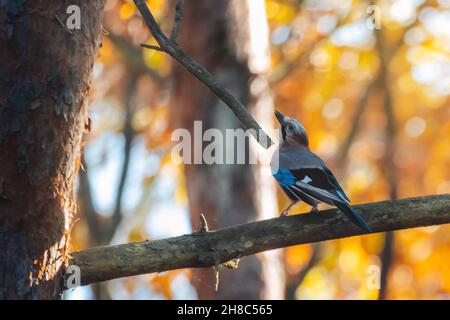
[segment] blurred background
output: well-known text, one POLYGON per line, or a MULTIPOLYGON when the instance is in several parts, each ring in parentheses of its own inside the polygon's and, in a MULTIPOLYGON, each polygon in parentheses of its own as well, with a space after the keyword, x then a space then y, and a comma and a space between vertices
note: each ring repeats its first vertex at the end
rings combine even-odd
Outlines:
MULTIPOLYGON (((299 119, 308 131, 312 150, 321 156, 334 172, 354 204, 450 192, 450 0, 313 1, 286 0, 187 0, 178 42, 188 54, 203 65, 251 111, 265 129, 274 129, 273 108, 299 119)), ((132 1, 107 0, 103 46, 94 69, 90 114, 92 127, 84 142, 83 168, 77 178, 79 217, 72 234, 72 251, 94 246, 155 239, 185 234, 198 229, 200 213, 204 213, 212 229, 276 216, 289 203, 271 177, 263 174, 261 165, 176 165, 171 157, 171 133, 176 128, 192 129, 194 120, 201 120, 204 128, 239 128, 240 124, 229 110, 201 84, 164 53, 140 48, 141 43, 155 44, 132 1)), ((368 235, 291 247, 244 258, 236 270, 221 270, 219 290, 214 292, 214 275, 211 269, 180 270, 120 279, 67 291, 65 299, 212 299, 216 298, 335 299, 450 299, 450 229, 447 225, 368 235)), ((171 33, 176 1, 149 0, 148 5, 166 33, 171 33)), ((309 207, 299 203, 290 214, 309 212, 309 207)))

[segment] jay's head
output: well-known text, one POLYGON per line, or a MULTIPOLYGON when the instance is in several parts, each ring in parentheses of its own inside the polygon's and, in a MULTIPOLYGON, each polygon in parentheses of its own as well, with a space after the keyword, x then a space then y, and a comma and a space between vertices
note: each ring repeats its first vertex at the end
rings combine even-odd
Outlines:
POLYGON ((281 127, 282 143, 293 145, 301 145, 307 147, 309 146, 309 141, 306 132, 305 128, 295 119, 288 117, 284 115, 279 111, 275 111, 275 115, 281 127))

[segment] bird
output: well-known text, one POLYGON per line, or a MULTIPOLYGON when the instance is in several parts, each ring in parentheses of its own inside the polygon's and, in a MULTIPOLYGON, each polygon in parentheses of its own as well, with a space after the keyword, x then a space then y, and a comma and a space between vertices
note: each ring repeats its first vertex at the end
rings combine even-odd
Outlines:
POLYGON ((271 163, 272 173, 281 188, 291 201, 290 205, 283 211, 280 216, 284 216, 288 214, 290 208, 299 201, 303 201, 312 207, 311 212, 318 212, 318 203, 325 203, 336 207, 342 211, 348 218, 352 222, 367 232, 372 232, 371 228, 361 214, 349 204, 349 199, 341 187, 333 174, 321 158, 310 150, 308 136, 304 127, 296 119, 283 115, 280 111, 275 111, 275 115, 280 125, 281 131, 281 140, 277 150, 272 157, 271 163))

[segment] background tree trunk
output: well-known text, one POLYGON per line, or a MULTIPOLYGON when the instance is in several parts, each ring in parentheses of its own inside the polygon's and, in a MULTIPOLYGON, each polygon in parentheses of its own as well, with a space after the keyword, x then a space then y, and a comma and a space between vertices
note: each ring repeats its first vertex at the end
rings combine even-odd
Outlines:
MULTIPOLYGON (((267 128, 272 127, 272 100, 263 71, 267 70, 270 62, 268 42, 268 29, 265 13, 264 0, 217 0, 215 1, 190 1, 186 3, 179 41, 188 54, 201 63, 253 113, 260 124, 267 128)), ((262 167, 257 165, 207 164, 185 165, 186 184, 193 227, 199 229, 199 215, 203 212, 212 228, 223 227, 275 216, 276 210, 275 188, 271 177, 262 175, 262 167)), ((243 259, 237 270, 226 270, 221 272, 218 293, 214 292, 214 275, 211 269, 193 270, 193 283, 200 299, 220 298, 233 299, 283 298, 284 286, 284 276, 280 261, 279 250, 243 259)), ((176 64, 175 69, 176 86, 174 98, 173 126, 186 128, 193 132, 194 120, 202 120, 203 131, 211 128, 218 128, 225 134, 225 129, 241 128, 240 124, 232 112, 202 84, 193 78, 190 74, 176 64)), ((243 153, 248 154, 248 144, 244 149, 236 150, 236 154, 243 153)), ((224 155, 229 152, 224 147, 224 155)))
POLYGON ((0 58, 3 62, 0 66, 0 162, 1 169, 0 182, 0 299, 59 299, 62 287, 61 274, 66 256, 72 218, 76 208, 73 198, 73 184, 79 165, 81 139, 86 120, 86 96, 89 91, 89 78, 100 42, 104 0, 87 1, 75 0, 66 1, 56 0, 38 1, 9 0, 0 2, 0 58), (67 8, 71 5, 78 5, 81 9, 81 30, 66 30, 67 8))

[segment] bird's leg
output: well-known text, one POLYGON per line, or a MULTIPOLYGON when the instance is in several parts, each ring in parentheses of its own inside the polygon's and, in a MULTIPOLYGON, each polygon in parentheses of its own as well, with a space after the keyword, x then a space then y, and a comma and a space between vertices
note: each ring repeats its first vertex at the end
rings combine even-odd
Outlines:
POLYGON ((285 209, 281 212, 280 217, 287 216, 290 208, 295 204, 296 204, 296 201, 293 202, 285 209))
POLYGON ((318 212, 319 211, 318 206, 316 203, 314 206, 313 205, 310 212, 313 213, 314 212, 318 212))

